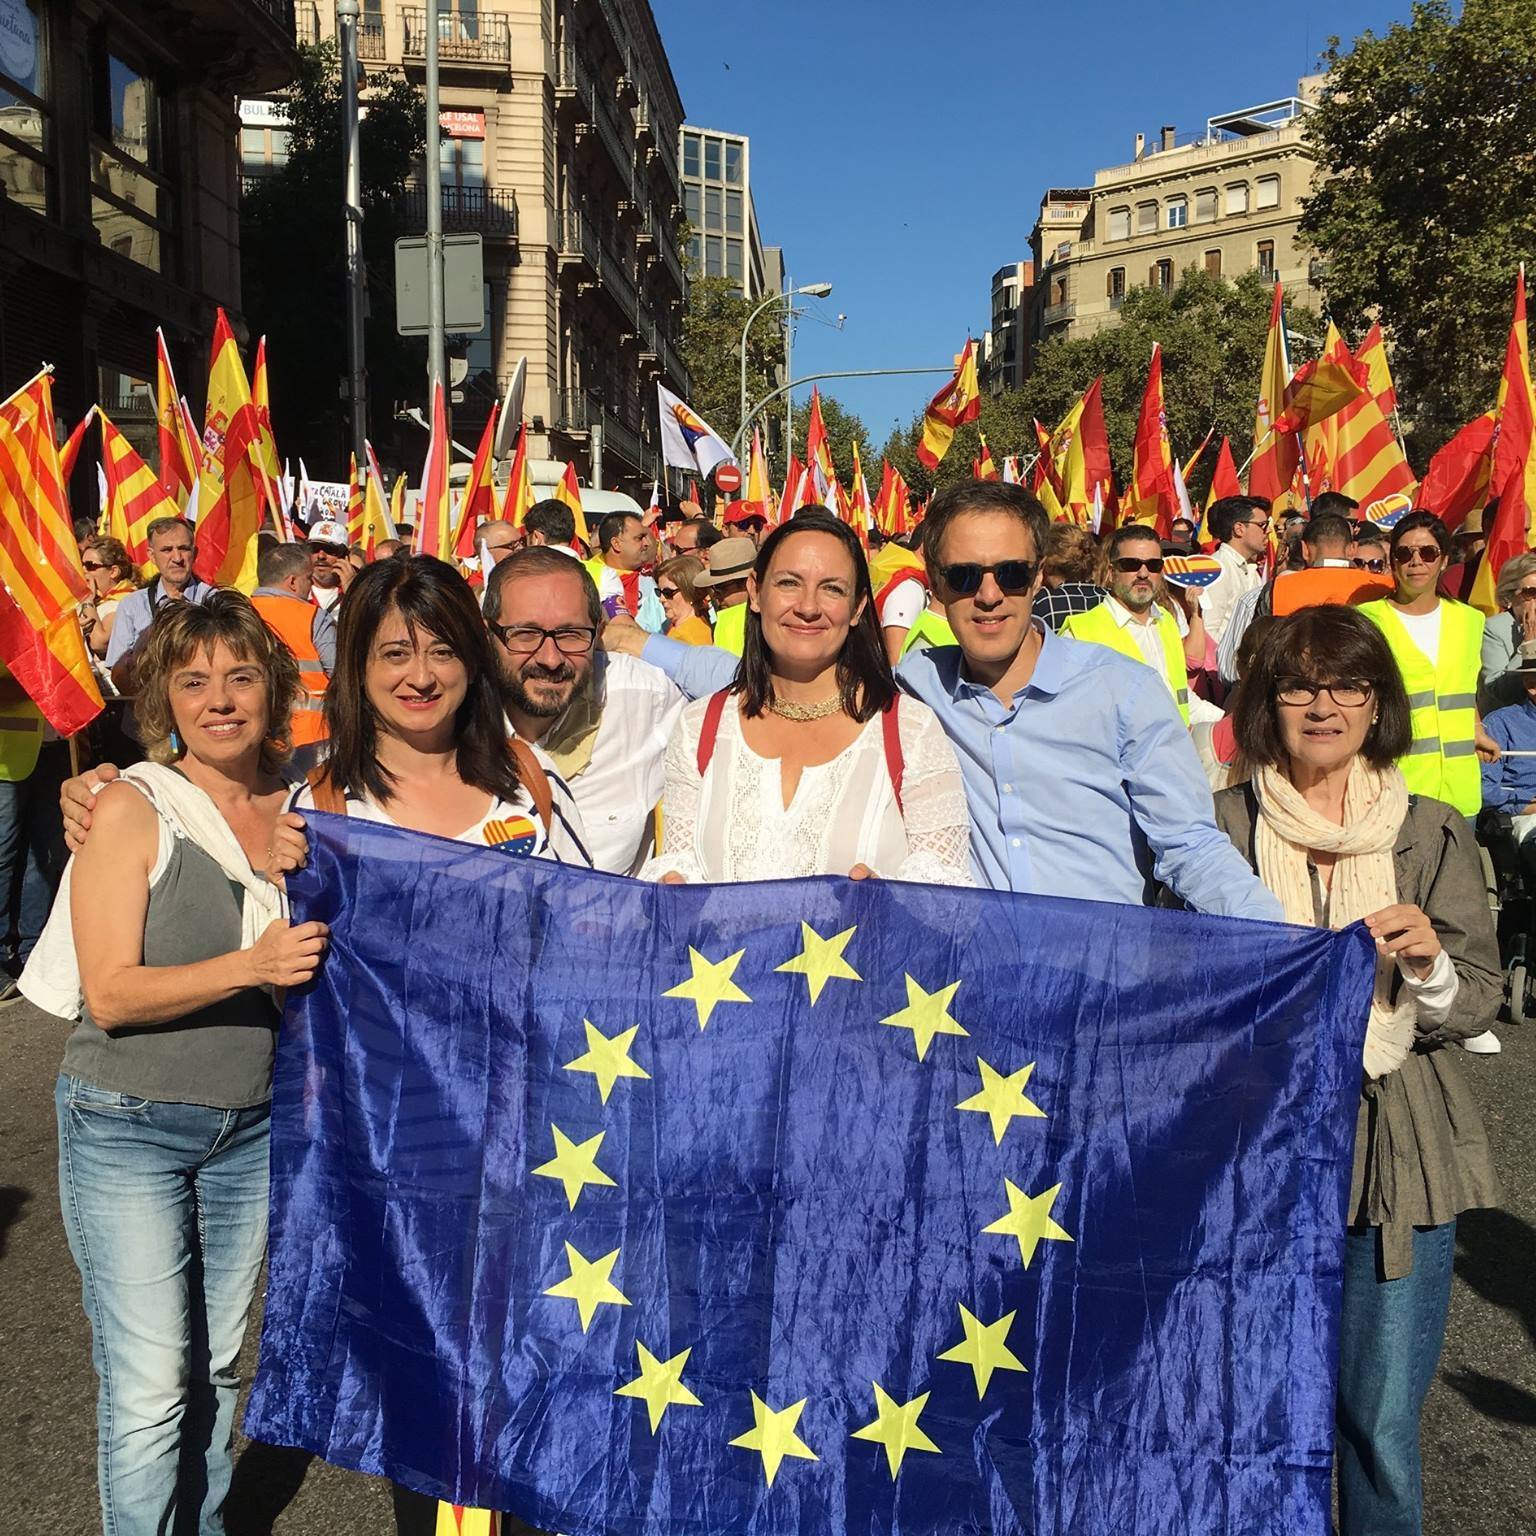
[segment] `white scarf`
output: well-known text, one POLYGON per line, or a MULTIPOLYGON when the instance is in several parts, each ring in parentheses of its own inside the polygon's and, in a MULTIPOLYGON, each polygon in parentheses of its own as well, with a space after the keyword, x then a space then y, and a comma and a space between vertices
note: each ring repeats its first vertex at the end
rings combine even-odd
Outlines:
MULTIPOLYGON (((1394 849, 1408 807, 1407 789, 1397 767, 1378 772, 1356 757, 1345 790, 1342 825, 1319 816, 1283 774, 1271 767, 1260 768, 1254 780, 1260 814, 1254 833, 1259 878, 1280 899, 1288 922, 1314 927, 1316 923, 1308 854, 1313 850, 1336 855, 1330 888, 1329 923, 1335 931, 1397 902, 1394 849)), ((1365 1041, 1363 1062, 1366 1075, 1375 1080, 1399 1068, 1410 1053, 1416 1035, 1417 1009, 1407 990, 1395 1006, 1390 993, 1398 973, 1394 958, 1378 954, 1374 992, 1365 1041)))
MULTIPOLYGON (((126 769, 120 777, 142 792, 170 835, 193 844, 215 860, 224 874, 243 890, 240 949, 249 949, 271 921, 284 917, 283 893, 253 869, 240 843, 212 799, 173 768, 143 762, 126 769)), ((50 916, 18 982, 22 994, 43 1010, 76 1022, 82 1017, 83 999, 71 917, 72 857, 65 868, 50 916)))

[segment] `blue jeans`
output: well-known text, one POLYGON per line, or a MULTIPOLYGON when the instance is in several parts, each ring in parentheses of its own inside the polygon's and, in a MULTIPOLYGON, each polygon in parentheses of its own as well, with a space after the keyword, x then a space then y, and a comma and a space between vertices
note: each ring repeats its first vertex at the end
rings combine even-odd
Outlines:
POLYGON ((222 1508, 232 1473, 231 1442, 239 1382, 236 1364, 266 1242, 269 1106, 235 1110, 153 1101, 99 1089, 61 1073, 56 1089, 62 1213, 70 1247, 82 1277, 84 1307, 91 1325, 98 1392, 98 1475, 105 1536, 163 1536, 175 1529, 222 1536, 222 1508))
POLYGON ((1350 1232, 1346 1238, 1337 1418, 1340 1536, 1419 1536, 1422 1529, 1420 1414, 1435 1373, 1445 1333, 1455 1245, 1455 1221, 1414 1231, 1412 1273, 1389 1282, 1378 1279, 1376 1231, 1350 1232))
POLYGON ((5 903, 0 919, 0 941, 13 946, 18 971, 35 945, 50 912, 66 858, 59 801, 60 786, 68 774, 68 744, 63 742, 44 743, 32 775, 20 781, 0 781, 0 899, 5 903))

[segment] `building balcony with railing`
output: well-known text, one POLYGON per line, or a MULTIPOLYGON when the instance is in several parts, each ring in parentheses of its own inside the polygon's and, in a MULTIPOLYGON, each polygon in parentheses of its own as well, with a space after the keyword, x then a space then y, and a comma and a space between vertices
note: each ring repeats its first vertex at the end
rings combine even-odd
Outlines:
POLYGON ((1042 327, 1049 328, 1065 323, 1073 319, 1076 313, 1076 303, 1072 299, 1045 306, 1041 315, 1042 327))
MULTIPOLYGON (((480 66, 509 65, 511 60, 511 36, 508 16, 504 13, 476 9, 450 12, 438 11, 438 55, 441 63, 480 66)), ((425 59, 427 35, 427 10, 423 8, 405 8, 401 14, 403 29, 403 57, 413 61, 425 59)))
MULTIPOLYGON (((446 185, 442 188, 442 226, 445 231, 480 233, 488 238, 516 240, 518 233, 518 208, 515 191, 505 188, 446 185)), ((397 204, 401 217, 406 224, 414 228, 425 229, 426 221, 427 188, 418 184, 408 184, 397 204)))

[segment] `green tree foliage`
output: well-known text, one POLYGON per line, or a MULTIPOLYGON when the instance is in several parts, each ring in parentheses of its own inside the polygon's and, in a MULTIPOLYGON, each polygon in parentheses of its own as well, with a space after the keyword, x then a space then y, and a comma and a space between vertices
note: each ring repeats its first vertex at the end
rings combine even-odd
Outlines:
MULTIPOLYGON (((740 425, 741 334, 756 305, 744 298, 727 278, 690 276, 680 352, 692 378, 691 405, 729 444, 740 425)), ((753 324, 748 340, 747 394, 749 406, 774 389, 773 372, 784 361, 779 308, 771 305, 753 324)))
MULTIPOLYGON (((1036 451, 1035 418, 1052 430, 1096 376, 1102 375, 1104 409, 1117 485, 1123 487, 1131 476, 1134 434, 1155 341, 1162 344, 1165 406, 1173 452, 1186 459, 1213 427, 1213 444, 1192 480, 1191 493, 1203 493, 1221 435, 1230 437, 1234 458, 1240 464, 1251 449, 1254 413, 1272 299, 1272 286, 1256 271, 1231 282, 1191 266, 1171 292, 1141 287, 1128 293, 1118 322, 1086 337, 1047 342, 1036 355, 1033 371, 1022 389, 983 399, 979 425, 1000 471, 1004 455, 1032 456, 1036 451)), ((905 433, 893 434, 884 451, 919 495, 969 477, 980 450, 976 424, 962 427, 932 476, 916 459, 922 420, 920 412, 905 433)), ((1286 303, 1293 365, 1315 354, 1321 336, 1319 316, 1286 303)))
POLYGON ((1530 0, 1420 0, 1410 22, 1359 37, 1347 51, 1334 38, 1325 57, 1330 73, 1327 90, 1307 129, 1319 164, 1316 187, 1303 212, 1302 232, 1327 259, 1326 291, 1331 312, 1346 334, 1357 337, 1378 311, 1392 349, 1395 374, 1412 427, 1411 458, 1420 466, 1461 424, 1493 405, 1504 352, 1517 264, 1536 258, 1536 11, 1530 0))
MULTIPOLYGON (((316 474, 346 471, 345 406, 338 389, 347 367, 340 70, 333 41, 300 50, 301 70, 289 93, 290 155, 287 165, 246 192, 242 206, 242 255, 245 313, 253 332, 267 334, 275 435, 284 455, 303 456, 316 474)), ((360 133, 364 256, 368 271, 369 314, 365 337, 371 432, 378 444, 390 433, 394 401, 423 394, 424 347, 396 336, 393 291, 393 244, 407 230, 399 204, 406 180, 419 166, 425 143, 425 117, 421 94, 403 78, 390 76, 369 87, 360 133)))

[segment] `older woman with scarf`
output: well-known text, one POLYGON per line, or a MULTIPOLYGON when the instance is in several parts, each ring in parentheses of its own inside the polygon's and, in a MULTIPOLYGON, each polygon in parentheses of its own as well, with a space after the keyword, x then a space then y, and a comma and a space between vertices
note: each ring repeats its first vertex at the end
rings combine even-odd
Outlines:
POLYGON ((1409 791, 1396 764, 1410 743, 1410 708, 1403 681, 1382 631, 1355 608, 1311 607, 1276 622, 1260 645, 1235 707, 1236 744, 1253 769, 1252 782, 1216 794, 1217 820, 1296 923, 1340 929, 1362 919, 1378 945, 1378 973, 1367 1029, 1345 1252, 1337 1422, 1341 1536, 1411 1536, 1421 1530, 1419 1416, 1444 1340, 1458 1212, 1497 1203, 1498 1189, 1482 1121, 1449 1046, 1486 1028, 1502 996, 1499 955, 1471 830, 1457 809, 1409 791))

